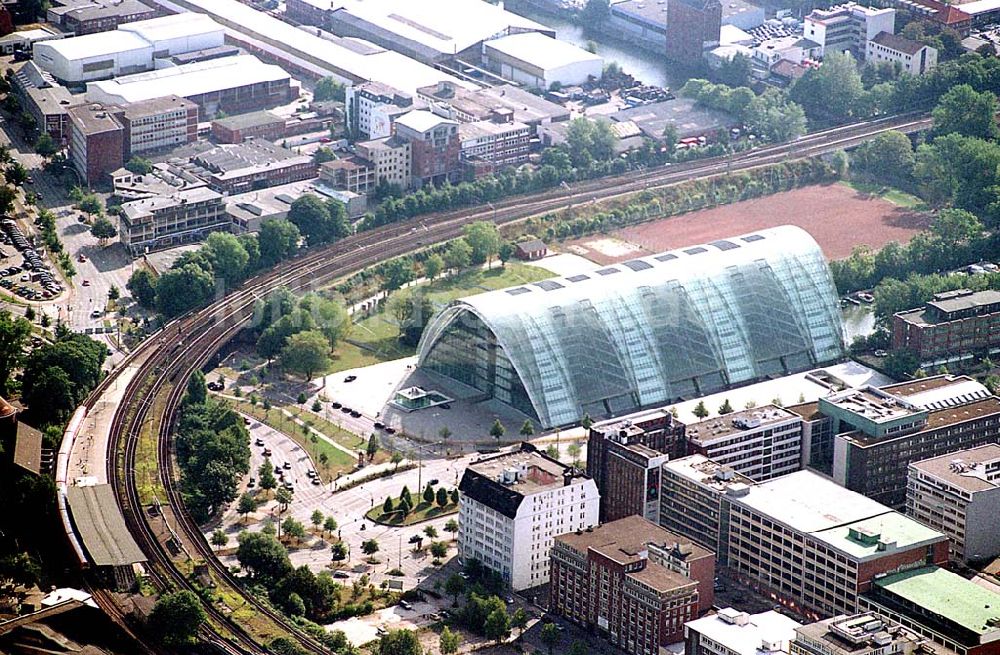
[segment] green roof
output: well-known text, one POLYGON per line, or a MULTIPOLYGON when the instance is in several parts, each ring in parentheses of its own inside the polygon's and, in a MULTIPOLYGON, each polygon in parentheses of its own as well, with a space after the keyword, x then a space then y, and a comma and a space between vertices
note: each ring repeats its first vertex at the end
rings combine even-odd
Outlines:
POLYGON ((940 567, 925 567, 892 575, 875 581, 876 585, 905 600, 962 627, 979 634, 994 632, 999 628, 988 625, 988 620, 1000 617, 1000 595, 940 567))
POLYGON ((813 537, 821 540, 852 557, 860 559, 886 552, 877 550, 879 541, 888 542, 895 542, 897 548, 904 548, 923 543, 931 543, 945 539, 944 535, 906 516, 894 511, 887 512, 861 520, 812 533, 813 537))

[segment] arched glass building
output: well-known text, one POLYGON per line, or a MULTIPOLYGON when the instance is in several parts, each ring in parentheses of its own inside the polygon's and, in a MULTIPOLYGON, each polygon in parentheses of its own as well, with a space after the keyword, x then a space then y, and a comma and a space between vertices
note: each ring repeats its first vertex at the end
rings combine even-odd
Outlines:
POLYGON ((817 243, 801 228, 785 226, 633 260, 583 274, 493 291, 454 301, 431 320, 420 342, 418 366, 469 385, 535 418, 544 428, 578 422, 585 413, 597 418, 702 395, 764 378, 799 372, 844 356, 844 342, 838 299, 826 261, 817 243))

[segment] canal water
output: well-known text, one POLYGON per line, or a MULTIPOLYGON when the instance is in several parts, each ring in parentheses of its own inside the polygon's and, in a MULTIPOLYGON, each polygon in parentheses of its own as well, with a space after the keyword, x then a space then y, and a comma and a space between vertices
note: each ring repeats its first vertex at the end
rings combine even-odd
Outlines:
POLYGON ((849 305, 841 309, 846 342, 849 345, 856 336, 867 336, 873 332, 875 328, 875 317, 871 305, 849 305))
POLYGON ((597 53, 604 58, 605 64, 616 61, 622 69, 643 83, 676 89, 683 84, 684 78, 678 74, 672 74, 671 67, 663 56, 658 56, 648 51, 633 47, 603 35, 585 32, 583 28, 564 18, 540 11, 521 2, 506 5, 508 10, 548 26, 556 31, 557 38, 583 48, 591 41, 597 45, 597 53))

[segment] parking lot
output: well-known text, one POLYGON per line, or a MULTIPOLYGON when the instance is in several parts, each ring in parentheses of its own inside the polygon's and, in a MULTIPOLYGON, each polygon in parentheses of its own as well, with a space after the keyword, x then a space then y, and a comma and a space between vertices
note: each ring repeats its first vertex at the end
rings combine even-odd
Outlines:
POLYGON ((3 253, 3 264, 11 263, 1 270, 0 286, 23 299, 34 301, 49 300, 58 296, 63 291, 63 285, 52 272, 50 264, 44 261, 40 253, 12 219, 1 219, 0 224, 0 249, 3 253), (19 265, 14 263, 19 257, 22 261, 19 265))

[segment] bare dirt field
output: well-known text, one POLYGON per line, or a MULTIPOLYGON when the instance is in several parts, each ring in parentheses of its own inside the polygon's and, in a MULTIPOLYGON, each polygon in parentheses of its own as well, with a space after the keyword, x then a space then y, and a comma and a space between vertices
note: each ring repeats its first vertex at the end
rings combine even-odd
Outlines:
POLYGON ((641 256, 787 224, 796 225, 808 231, 819 244, 829 260, 847 257, 856 245, 864 244, 876 249, 891 241, 908 242, 912 236, 929 225, 931 219, 927 214, 899 206, 876 196, 868 196, 842 184, 807 187, 766 197, 682 215, 619 230, 608 236, 597 235, 566 243, 564 249, 586 257, 600 264, 610 264, 641 256))

